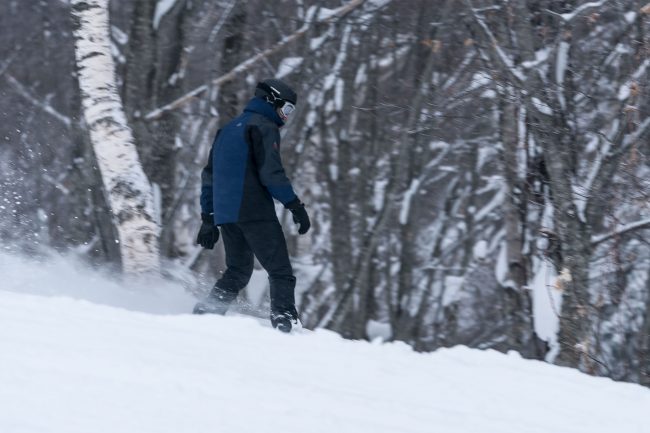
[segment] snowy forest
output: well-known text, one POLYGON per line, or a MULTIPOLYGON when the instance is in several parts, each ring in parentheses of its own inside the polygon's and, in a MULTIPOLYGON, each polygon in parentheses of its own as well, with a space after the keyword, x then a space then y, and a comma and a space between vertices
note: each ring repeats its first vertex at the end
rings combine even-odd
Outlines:
MULTIPOLYGON (((646 0, 124 0, 4 0, 0 5, 0 226, 2 255, 72 255, 92 266, 141 277, 157 272, 199 297, 208 292, 225 267, 222 242, 213 252, 194 244, 201 223, 199 201, 201 177, 216 130, 242 111, 259 80, 275 76, 293 85, 298 94, 297 110, 282 132, 282 162, 312 220, 312 231, 299 237, 288 212, 278 205, 297 279, 297 308, 306 329, 327 328, 351 339, 401 341, 424 353, 456 345, 518 352, 525 357, 577 368, 586 373, 650 386, 650 3, 646 0)), ((265 315, 269 305, 265 277, 255 278, 240 301, 243 313, 265 315)))

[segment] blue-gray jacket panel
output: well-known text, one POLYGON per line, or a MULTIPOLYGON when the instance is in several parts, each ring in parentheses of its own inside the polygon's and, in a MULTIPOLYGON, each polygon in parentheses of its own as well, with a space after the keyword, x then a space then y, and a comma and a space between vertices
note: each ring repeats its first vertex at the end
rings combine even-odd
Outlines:
POLYGON ((202 173, 201 206, 203 213, 213 213, 215 225, 230 223, 260 220, 272 220, 277 218, 273 202, 273 197, 285 205, 297 197, 282 165, 280 154, 280 140, 279 127, 284 124, 273 107, 261 98, 253 98, 242 114, 231 121, 218 132, 213 143, 208 162, 202 173))

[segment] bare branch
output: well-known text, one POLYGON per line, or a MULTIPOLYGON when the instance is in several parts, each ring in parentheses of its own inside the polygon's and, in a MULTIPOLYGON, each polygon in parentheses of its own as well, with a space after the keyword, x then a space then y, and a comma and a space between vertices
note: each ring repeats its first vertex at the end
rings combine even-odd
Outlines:
POLYGON ((238 0, 232 0, 230 4, 226 8, 224 12, 222 13, 220 18, 218 22, 212 30, 207 41, 211 44, 215 42, 217 36, 221 30, 226 21, 229 17, 235 6, 238 0))
POLYGON ((477 11, 473 6, 470 0, 465 0, 466 5, 471 12, 473 19, 474 27, 480 31, 490 42, 492 57, 494 61, 506 75, 508 75, 513 82, 520 87, 523 87, 522 83, 527 79, 516 66, 513 60, 505 52, 498 43, 498 41, 482 17, 478 15, 477 11))
MULTIPOLYGON (((611 142, 606 142, 605 147, 606 153, 601 156, 597 156, 594 165, 589 174, 586 185, 588 198, 587 207, 587 216, 591 215, 596 201, 600 199, 603 190, 610 181, 612 171, 617 167, 620 160, 625 153, 636 143, 643 138, 646 134, 650 133, 650 119, 645 119, 636 129, 633 133, 625 135, 624 130, 627 124, 625 121, 626 111, 622 109, 618 122, 618 127, 611 142)), ((602 137, 609 141, 608 137, 602 137)))
POLYGON ((211 86, 219 86, 233 79, 242 73, 247 71, 259 62, 282 49, 286 46, 304 36, 313 24, 328 24, 333 23, 343 18, 363 4, 366 0, 351 0, 349 3, 335 10, 333 13, 322 19, 312 19, 316 8, 311 9, 311 16, 307 17, 303 26, 295 32, 272 46, 238 65, 227 73, 211 81, 211 83, 202 85, 196 88, 172 102, 149 113, 144 117, 147 120, 154 120, 159 118, 165 113, 179 108, 205 92, 211 86))
POLYGON ((585 3, 575 9, 573 12, 561 14, 554 14, 559 16, 563 20, 568 23, 572 21, 576 18, 583 14, 588 12, 593 9, 598 8, 606 4, 610 0, 602 0, 598 1, 594 1, 585 3))
POLYGON ((16 90, 21 96, 59 121, 69 128, 71 125, 71 120, 69 117, 62 114, 50 105, 35 96, 21 83, 10 74, 6 74, 5 78, 16 90))
POLYGON ((633 145, 635 143, 642 139, 650 130, 650 118, 646 118, 637 128, 632 134, 626 135, 623 141, 623 148, 626 149, 633 145))

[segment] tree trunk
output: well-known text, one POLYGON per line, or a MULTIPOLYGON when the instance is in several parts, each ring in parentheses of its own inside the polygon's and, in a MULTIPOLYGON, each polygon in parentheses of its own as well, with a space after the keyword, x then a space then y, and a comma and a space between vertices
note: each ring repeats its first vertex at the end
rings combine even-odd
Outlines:
POLYGON ((645 313, 641 330, 639 335, 640 341, 637 359, 640 359, 639 374, 639 383, 650 388, 650 270, 646 278, 646 298, 645 313))
MULTIPOLYGON (((573 200, 571 160, 563 149, 571 149, 568 135, 561 126, 554 124, 558 119, 538 112, 533 115, 534 121, 533 130, 538 143, 542 144, 544 159, 550 179, 551 196, 553 201, 555 230, 560 242, 561 256, 558 265, 560 276, 557 283, 563 294, 558 340, 561 346, 556 362, 560 365, 584 368, 591 362, 589 339, 593 314, 589 298, 589 284, 588 277, 591 254, 590 234, 585 222, 580 219, 578 210, 573 200), (556 138, 542 131, 560 131, 556 138)), ((527 106, 529 112, 535 109, 532 103, 527 106)))
POLYGON ((112 58, 109 31, 108 0, 72 0, 71 5, 74 22, 75 50, 84 114, 108 199, 114 219, 119 238, 123 269, 128 274, 159 271, 158 227, 153 218, 154 206, 152 189, 139 161, 132 133, 127 123, 121 100, 117 91, 114 62, 112 58))
POLYGON ((520 132, 518 126, 520 115, 516 91, 512 86, 504 86, 500 99, 500 132, 503 149, 500 155, 501 167, 508 189, 507 198, 504 203, 504 219, 508 272, 508 278, 512 283, 512 287, 506 287, 505 301, 507 310, 506 314, 511 324, 507 333, 509 347, 516 347, 524 356, 542 358, 546 354, 537 349, 543 346, 534 333, 531 296, 526 287, 528 280, 528 268, 526 259, 522 251, 524 247, 524 219, 526 202, 523 193, 523 183, 517 167, 522 163, 518 156, 518 148, 520 141, 520 132))

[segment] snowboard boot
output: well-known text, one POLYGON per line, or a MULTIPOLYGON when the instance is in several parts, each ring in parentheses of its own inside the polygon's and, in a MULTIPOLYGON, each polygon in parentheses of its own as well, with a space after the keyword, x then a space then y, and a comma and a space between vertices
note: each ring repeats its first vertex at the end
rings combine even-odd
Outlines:
POLYGON ((212 314, 225 315, 232 301, 237 297, 237 293, 228 292, 215 286, 208 297, 204 300, 197 303, 193 310, 193 314, 212 314))
POLYGON ((225 315, 229 306, 228 304, 213 301, 207 298, 203 301, 201 301, 196 304, 193 310, 193 314, 197 314, 199 315, 206 314, 210 314, 225 315))
POLYGON ((284 274, 280 275, 274 274, 269 277, 270 285, 271 311, 270 317, 272 326, 282 332, 288 333, 301 326, 298 318, 298 314, 295 305, 295 296, 294 294, 296 279, 291 273, 290 265, 284 274))
POLYGON ((272 312, 270 317, 272 326, 282 332, 287 333, 291 332, 293 328, 293 330, 299 330, 303 328, 298 318, 298 315, 295 306, 289 309, 282 312, 272 312))

